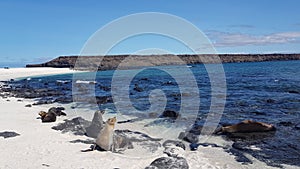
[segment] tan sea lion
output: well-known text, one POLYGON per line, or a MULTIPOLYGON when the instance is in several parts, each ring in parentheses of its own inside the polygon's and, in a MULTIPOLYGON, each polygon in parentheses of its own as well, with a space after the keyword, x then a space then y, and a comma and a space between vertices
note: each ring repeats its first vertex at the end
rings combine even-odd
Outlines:
POLYGON ((43 112, 45 111, 40 111, 39 114, 41 117, 42 122, 55 122, 56 120, 56 114, 51 112, 49 113, 43 112))
POLYGON ((261 132, 272 131, 276 130, 274 126, 270 124, 248 120, 245 120, 237 124, 223 127, 219 128, 215 133, 244 133, 257 132, 261 132))
POLYGON ((96 144, 103 149, 107 151, 112 150, 113 139, 114 129, 115 124, 117 120, 116 117, 112 117, 114 118, 109 118, 106 122, 104 127, 100 132, 96 140, 96 144))

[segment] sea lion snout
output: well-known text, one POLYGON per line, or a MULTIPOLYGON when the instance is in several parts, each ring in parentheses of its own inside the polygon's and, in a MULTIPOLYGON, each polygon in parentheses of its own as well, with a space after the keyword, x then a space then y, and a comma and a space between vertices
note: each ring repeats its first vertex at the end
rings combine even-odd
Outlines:
POLYGON ((47 113, 45 111, 41 111, 38 113, 41 117, 45 117, 47 113))
POLYGON ((109 118, 107 121, 108 124, 113 125, 115 124, 117 120, 116 117, 112 117, 114 118, 109 118))
POLYGON ((276 127, 274 125, 270 124, 267 126, 267 130, 270 131, 275 131, 276 129, 276 127))

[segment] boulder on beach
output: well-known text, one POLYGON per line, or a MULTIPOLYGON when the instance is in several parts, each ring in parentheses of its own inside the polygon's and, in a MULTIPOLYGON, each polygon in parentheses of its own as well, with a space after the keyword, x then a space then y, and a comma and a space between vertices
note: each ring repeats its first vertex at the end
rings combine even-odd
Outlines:
POLYGON ((158 142, 162 140, 158 138, 153 138, 149 136, 146 134, 140 132, 127 130, 115 130, 114 135, 114 141, 113 145, 115 149, 114 151, 121 152, 119 151, 124 151, 127 149, 136 149, 134 148, 143 149, 149 151, 149 154, 156 153, 161 146, 162 145, 158 142))
POLYGON ((190 143, 197 143, 199 140, 199 135, 197 135, 193 133, 192 133, 189 131, 184 131, 186 132, 181 132, 178 137, 180 139, 186 141, 190 143))
POLYGON ((180 141, 170 140, 168 140, 163 143, 164 149, 165 147, 164 153, 168 155, 168 157, 161 157, 156 159, 148 166, 144 169, 189 169, 189 166, 186 159, 182 157, 182 153, 183 153, 185 149, 185 144, 180 141))
POLYGON ((188 166, 187 160, 181 157, 176 158, 174 157, 161 157, 153 161, 149 166, 144 169, 189 169, 189 164, 188 166))

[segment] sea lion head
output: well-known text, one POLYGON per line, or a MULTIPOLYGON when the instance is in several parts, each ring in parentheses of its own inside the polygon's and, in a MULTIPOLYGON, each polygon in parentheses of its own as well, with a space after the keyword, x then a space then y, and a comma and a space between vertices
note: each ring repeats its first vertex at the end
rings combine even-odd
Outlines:
POLYGON ((114 125, 115 124, 117 120, 116 117, 112 117, 114 118, 109 118, 107 121, 108 124, 110 125, 114 125))
POLYGON ((101 113, 102 115, 105 114, 105 110, 97 110, 96 113, 101 113))
POLYGON ((44 111, 41 111, 38 113, 41 117, 44 117, 48 114, 44 111))
POLYGON ((262 127, 264 130, 265 131, 274 131, 277 129, 273 126, 275 125, 264 123, 257 122, 262 126, 262 127))

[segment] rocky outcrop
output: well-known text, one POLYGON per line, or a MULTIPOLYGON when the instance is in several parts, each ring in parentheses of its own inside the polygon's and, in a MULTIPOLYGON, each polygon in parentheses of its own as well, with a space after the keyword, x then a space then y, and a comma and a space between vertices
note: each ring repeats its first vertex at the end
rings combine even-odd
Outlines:
POLYGON ((170 65, 192 64, 207 63, 216 63, 215 57, 218 56, 222 63, 241 62, 254 62, 271 61, 294 60, 300 60, 300 54, 223 54, 215 55, 211 54, 191 55, 186 54, 184 55, 176 55, 167 54, 163 55, 118 55, 96 56, 61 56, 48 62, 40 64, 29 64, 25 67, 45 67, 68 68, 73 68, 79 70, 112 70, 117 68, 120 69, 127 69, 139 67, 153 66, 170 65), (121 61, 123 63, 120 65, 121 61))
POLYGON ((163 143, 163 147, 165 148, 164 153, 168 156, 166 157, 161 157, 156 159, 148 166, 144 169, 189 169, 189 166, 186 159, 183 157, 182 157, 184 153, 185 147, 184 143, 183 143, 179 141, 172 140, 168 140, 163 143))

